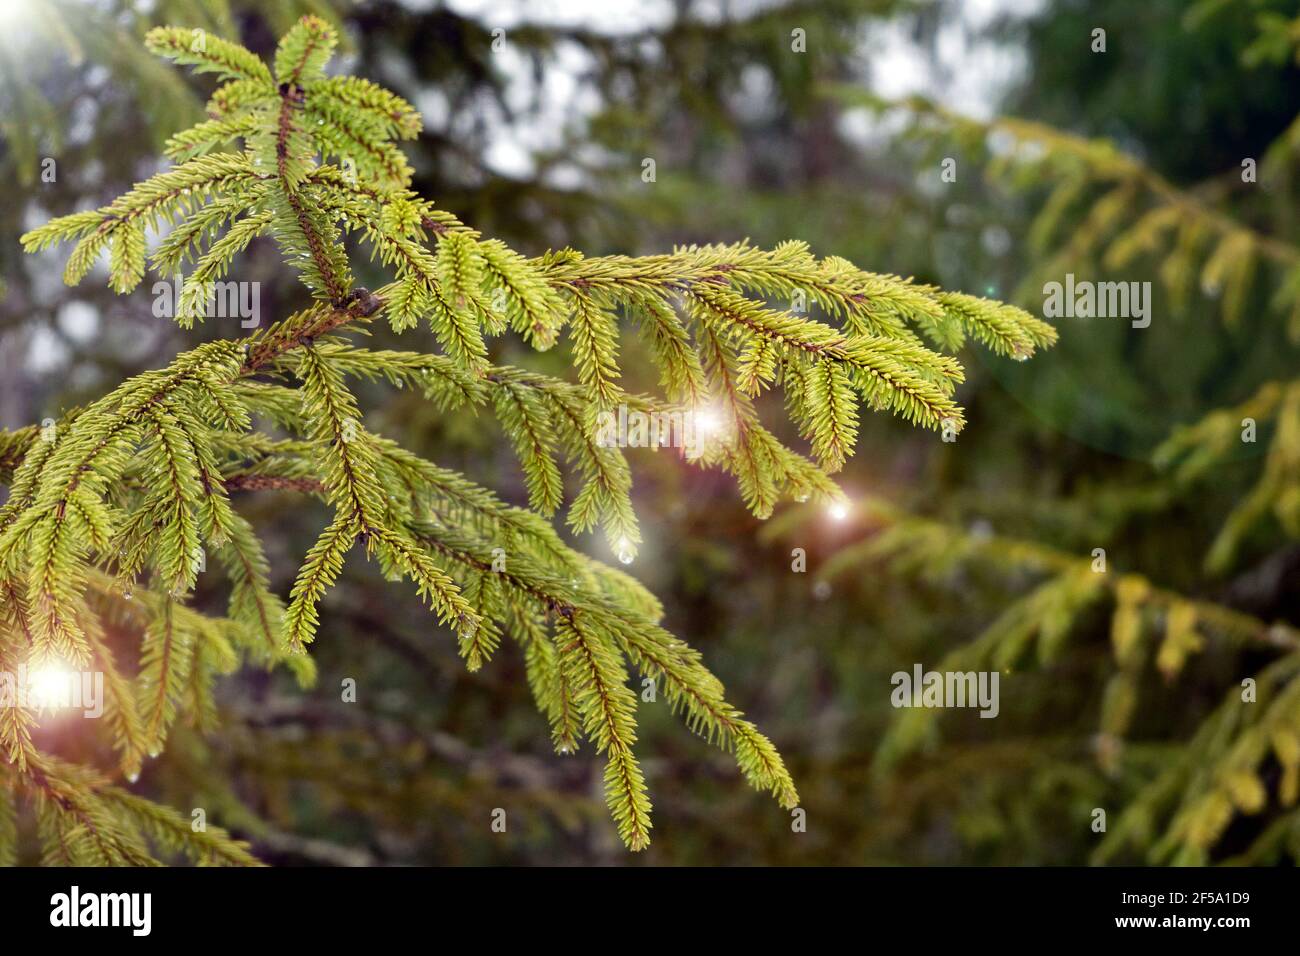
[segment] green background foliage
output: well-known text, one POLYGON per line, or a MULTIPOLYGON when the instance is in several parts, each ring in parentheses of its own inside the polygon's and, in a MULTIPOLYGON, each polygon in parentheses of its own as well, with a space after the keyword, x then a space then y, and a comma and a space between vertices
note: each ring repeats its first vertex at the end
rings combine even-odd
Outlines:
MULTIPOLYGON (((794 834, 788 812, 739 784, 726 759, 676 727, 667 700, 637 703, 638 750, 655 804, 655 841, 643 855, 626 855, 603 807, 603 762, 587 751, 556 757, 512 647, 471 673, 416 597, 355 560, 322 603, 315 691, 300 691, 291 676, 248 667, 217 682, 212 728, 179 723, 130 791, 176 808, 200 807, 269 863, 895 863, 1272 862, 1300 855, 1295 635, 1300 516, 1300 390, 1296 387, 1295 52, 1293 3, 1039 3, 975 24, 957 3, 781 3, 719 19, 689 3, 673 18, 623 31, 399 4, 157 4, 145 15, 119 5, 48 1, 24 29, 33 42, 0 44, 7 192, 1 200, 0 425, 15 430, 88 404, 128 377, 235 330, 210 321, 188 331, 152 314, 149 284, 119 298, 97 281, 62 287, 63 255, 24 261, 17 237, 52 216, 102 206, 154 171, 168 136, 201 118, 213 82, 160 65, 140 44, 147 28, 165 22, 237 38, 265 58, 297 15, 313 11, 340 25, 346 70, 393 89, 425 115, 422 135, 405 144, 414 192, 528 257, 568 246, 589 254, 662 254, 676 245, 749 241, 766 250, 791 237, 875 271, 1012 301, 1041 315, 1043 282, 1075 276, 1154 283, 1154 323, 1059 319, 1059 345, 1023 365, 971 344, 962 350, 965 427, 953 444, 886 415, 861 414, 855 455, 836 478, 854 503, 846 521, 787 502, 766 525, 749 514, 733 479, 660 452, 629 451, 642 544, 629 571, 662 601, 665 627, 694 647, 785 758, 809 826, 794 834), (1001 670, 1001 716, 894 710, 889 675, 916 664, 1001 670), (956 91, 984 79, 988 62, 953 55, 955 33, 1024 65, 987 94, 984 114, 968 117, 956 91), (924 101, 902 101, 880 44, 901 34, 940 81, 924 101), (521 78, 562 74, 577 56, 588 110, 519 95, 521 78), (529 163, 502 166, 501 129, 547 128, 529 163), (335 687, 356 678, 359 703, 340 706, 335 687), (39 181, 42 156, 58 159, 58 185, 39 181), (490 831, 492 808, 508 810, 508 833, 490 831), (1258 442, 1239 441, 1245 416, 1259 421, 1258 442), (1258 679, 1258 701, 1240 703, 1242 679, 1258 679), (1242 158, 1258 160, 1258 183, 1241 182, 1242 158), (794 547, 808 552, 808 574, 790 571, 794 547), (956 183, 938 178, 945 157, 957 159, 956 183), (808 53, 790 50, 793 28, 806 30, 808 53), (1107 29, 1106 53, 1089 49, 1095 27, 1107 29), (656 158, 656 182, 641 180, 642 158, 656 158), (1092 831, 1094 809, 1107 810, 1108 833, 1092 831), (1093 572, 1093 548, 1106 549, 1106 575, 1093 572), (506 52, 492 50, 496 26, 506 28, 506 52), (75 334, 90 310, 94 334, 75 334)), ((545 493, 546 474, 524 474, 494 416, 436 408, 413 389, 354 383, 365 425, 523 505, 545 493)), ((272 490, 240 499, 266 546, 270 590, 288 599, 299 562, 330 517, 324 507, 272 490)), ((302 291, 267 239, 255 239, 232 277, 260 281, 266 322, 302 309, 302 291)), ((567 345, 537 356, 509 337, 492 340, 492 363, 566 375, 567 345)), ((72 723, 60 723, 47 741, 69 760, 103 760, 72 723)), ((655 391, 653 367, 620 350, 626 392, 655 391)), ((196 582, 194 607, 222 608, 227 590, 205 575, 196 582)), ((388 275, 354 255, 357 282, 377 290, 388 275)), ((368 347, 413 348, 380 323, 368 347)), ((17 845, 30 858, 41 836, 21 817, 17 845)), ((581 545, 604 562, 616 549, 588 536, 581 545)))

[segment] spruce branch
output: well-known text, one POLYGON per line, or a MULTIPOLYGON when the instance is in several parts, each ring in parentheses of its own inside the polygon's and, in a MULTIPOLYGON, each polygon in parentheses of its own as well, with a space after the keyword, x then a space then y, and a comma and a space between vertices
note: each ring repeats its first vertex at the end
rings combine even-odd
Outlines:
POLYGON ((111 674, 109 731, 118 766, 113 772, 54 761, 31 742, 33 715, 19 708, 0 716, 1 789, 31 793, 49 861, 146 864, 165 854, 212 862, 253 863, 245 848, 216 831, 190 837, 172 812, 117 788, 109 774, 130 776, 184 726, 220 734, 213 682, 246 661, 287 667, 306 685, 314 675, 307 647, 322 626, 320 606, 355 550, 391 578, 409 577, 472 670, 490 663, 507 637, 519 646, 534 697, 560 753, 589 742, 606 758, 606 803, 625 844, 641 850, 650 839, 652 809, 639 763, 630 667, 656 682, 691 729, 732 754, 746 781, 792 808, 799 797, 775 746, 732 705, 697 653, 661 627, 662 606, 637 580, 572 548, 548 519, 564 507, 572 531, 600 529, 625 562, 640 541, 628 455, 599 435, 598 419, 618 407, 680 419, 719 401, 731 428, 688 457, 691 465, 732 473, 746 505, 765 518, 785 499, 841 496, 829 475, 852 455, 862 403, 934 429, 963 422, 953 395, 964 374, 956 360, 924 345, 922 333, 954 350, 967 334, 1019 359, 1054 342, 1053 330, 1019 309, 861 270, 840 257, 817 258, 805 244, 687 246, 662 255, 589 257, 568 248, 529 259, 416 194, 398 141, 420 133, 420 117, 408 103, 366 80, 324 73, 338 34, 322 18, 304 17, 279 42, 271 69, 241 46, 179 28, 157 28, 145 40, 151 51, 219 78, 204 122, 172 136, 165 153, 176 163, 103 208, 55 219, 22 237, 29 253, 75 241, 64 278, 75 284, 105 255, 114 291, 132 290, 148 271, 187 282, 175 318, 184 326, 201 317, 206 288, 271 240, 307 290, 300 310, 241 341, 211 340, 59 419, 49 437, 36 428, 0 433, 0 475, 10 492, 0 511, 0 665, 35 659, 93 660, 111 674), (418 390, 443 414, 482 412, 500 425, 523 470, 530 506, 522 509, 367 427, 351 379, 418 390), (240 508, 249 494, 314 495, 333 515, 303 560, 285 600, 273 591, 269 552, 240 508), (509 334, 540 352, 567 338, 571 377, 493 363, 491 339, 509 334), (192 607, 200 559, 212 555, 230 588, 224 617, 192 607), (813 457, 785 446, 762 421, 767 392, 780 392, 813 457), (664 395, 626 392, 621 369, 646 353, 664 395), (355 285, 349 244, 353 242, 389 275, 373 292, 355 285), (377 319, 416 343, 408 350, 363 348, 357 341, 377 319), (116 662, 138 660, 134 675, 116 662))

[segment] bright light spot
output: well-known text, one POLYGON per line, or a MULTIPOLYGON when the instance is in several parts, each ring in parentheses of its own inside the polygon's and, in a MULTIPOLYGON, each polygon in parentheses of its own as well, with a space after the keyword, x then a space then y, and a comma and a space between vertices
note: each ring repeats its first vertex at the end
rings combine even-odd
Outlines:
POLYGON ((70 349, 56 333, 46 326, 36 326, 29 339, 26 360, 27 369, 37 374, 52 374, 62 370, 71 357, 70 349))
POLYGON ((722 438, 730 431, 731 423, 730 418, 726 411, 716 405, 703 405, 690 410, 685 437, 689 457, 697 457, 712 440, 722 438))
POLYGON ((87 343, 95 337, 100 325, 98 309, 86 302, 72 299, 58 310, 57 321, 60 328, 68 338, 78 343, 87 343))
POLYGON ((847 502, 842 501, 832 504, 828 509, 828 513, 831 518, 837 522, 841 522, 847 519, 850 512, 850 508, 847 502))
POLYGON ((28 699, 37 706, 57 707, 69 700, 76 677, 72 671, 56 664, 48 664, 37 667, 28 674, 28 699))
POLYGON ((685 417, 683 434, 685 454, 688 459, 697 459, 716 441, 725 441, 732 427, 730 415, 718 405, 703 405, 691 409, 685 417))
MULTIPOLYGON (((34 11, 32 8, 34 0, 0 0, 0 26, 8 30, 30 21, 33 17, 42 15, 40 11, 34 11)), ((60 15, 53 12, 52 17, 60 15)))
POLYGON ((722 430, 724 424, 722 415, 716 410, 710 407, 706 407, 695 411, 694 418, 697 430, 704 436, 716 434, 722 430))

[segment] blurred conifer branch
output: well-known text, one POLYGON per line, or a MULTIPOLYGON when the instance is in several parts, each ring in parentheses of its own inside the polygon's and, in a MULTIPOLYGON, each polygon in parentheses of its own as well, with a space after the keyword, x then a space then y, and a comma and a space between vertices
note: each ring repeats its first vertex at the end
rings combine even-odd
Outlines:
MULTIPOLYGON (((1125 267, 1141 256, 1160 257, 1160 277, 1177 308, 1185 308, 1195 280, 1205 296, 1221 297, 1224 321, 1239 323, 1261 260, 1280 270, 1272 306, 1286 315, 1292 339, 1300 341, 1300 248, 1288 237, 1266 233, 1253 224, 1240 221, 1221 208, 1233 187, 1243 186, 1243 169, 1233 170, 1191 189, 1181 188, 1108 140, 1082 137, 1039 122, 1001 115, 985 122, 970 118, 920 96, 890 101, 858 88, 837 86, 826 91, 848 105, 906 117, 908 135, 932 145, 959 146, 985 164, 988 177, 1016 191, 1030 191, 1047 182, 1050 187, 1029 232, 1029 248, 1039 260, 1015 298, 1035 300, 1042 277, 1125 267)), ((1296 134, 1286 134, 1266 152, 1256 174, 1261 183, 1282 172, 1294 158, 1296 134)))
POLYGON ((1232 408, 1216 410, 1194 424, 1178 428, 1156 451, 1156 464, 1171 470, 1180 486, 1208 480, 1215 466, 1223 464, 1240 448, 1243 428, 1268 429, 1268 449, 1260 478, 1245 497, 1230 512, 1205 558, 1206 569, 1219 574, 1233 567, 1244 538, 1271 514, 1288 536, 1300 538, 1300 381, 1267 383, 1244 403, 1232 408))
MULTIPOLYGON (((1158 761, 1159 772, 1143 783, 1095 854, 1102 862, 1129 846, 1147 853, 1149 863, 1203 864, 1236 813, 1259 814, 1269 805, 1270 758, 1283 768, 1273 788, 1278 820, 1265 831, 1252 855, 1300 847, 1300 709, 1296 705, 1299 683, 1291 679, 1300 663, 1300 629, 1282 621, 1267 622, 1217 602, 1194 598, 1154 584, 1148 577, 1107 567, 1105 555, 1075 555, 1029 541, 964 528, 904 512, 877 498, 855 501, 855 513, 869 533, 832 554, 816 572, 820 580, 832 580, 882 565, 894 573, 943 582, 978 567, 1022 584, 1027 574, 1035 582, 972 640, 952 649, 934 667, 941 672, 993 671, 1013 672, 1030 667, 1049 668, 1061 661, 1074 635, 1098 606, 1109 604, 1110 651, 1114 664, 1100 701, 1097 732, 1091 745, 1099 768, 1110 777, 1124 768, 1125 737, 1139 705, 1146 673, 1152 667, 1167 684, 1178 679, 1190 659, 1215 641, 1276 653, 1276 659, 1256 676, 1259 706, 1243 706, 1241 686, 1231 686, 1220 709, 1206 716, 1191 738, 1158 761)), ((899 712, 878 747, 873 768, 882 774, 936 740, 941 711, 913 707, 899 712)), ((810 519, 808 511, 792 511, 763 530, 766 537, 786 537, 810 519)), ((1040 742, 1045 749, 1057 745, 1051 739, 1040 742)))
MULTIPOLYGON (((1180 188, 1109 141, 1082 137, 1039 123, 1005 116, 979 122, 920 97, 891 102, 855 88, 835 87, 829 91, 847 103, 880 112, 902 113, 910 119, 908 133, 935 147, 957 144, 986 164, 988 177, 1019 191, 1031 192, 1046 182, 1049 187, 1027 235, 1034 264, 1015 298, 1025 301, 1039 300, 1040 280, 1104 268, 1118 270, 1144 256, 1160 260, 1159 274, 1175 307, 1185 309, 1194 279, 1206 296, 1222 298, 1221 312, 1226 323, 1239 326, 1247 312, 1250 292, 1266 265, 1271 307, 1285 316, 1291 342, 1300 342, 1300 247, 1288 235, 1265 233, 1257 225, 1241 221, 1222 209, 1235 189, 1244 188, 1242 170, 1232 170, 1191 190, 1180 188)), ((1198 423, 1181 427, 1155 452, 1155 463, 1166 468, 1179 463, 1176 479, 1182 487, 1239 448, 1243 427, 1272 426, 1263 472, 1253 491, 1231 511, 1204 561, 1217 574, 1229 570, 1245 537, 1271 513, 1290 537, 1300 536, 1300 381, 1268 383, 1238 407, 1215 411, 1198 423)), ((1258 170, 1259 182, 1283 181, 1300 145, 1300 119, 1267 150, 1258 170)), ((1260 24, 1265 33, 1283 26, 1270 20, 1260 24)))

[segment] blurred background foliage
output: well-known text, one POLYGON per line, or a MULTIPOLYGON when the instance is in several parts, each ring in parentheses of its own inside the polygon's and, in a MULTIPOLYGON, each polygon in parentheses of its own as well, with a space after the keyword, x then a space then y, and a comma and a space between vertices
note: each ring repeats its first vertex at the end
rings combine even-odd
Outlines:
MULTIPOLYGON (((1300 283, 1294 168, 1300 148, 1297 3, 1248 0, 925 2, 918 0, 552 2, 8 0, 0 8, 0 257, 0 427, 35 423, 166 360, 198 335, 239 335, 215 322, 192 334, 154 317, 148 284, 130 297, 59 284, 60 263, 21 255, 16 236, 49 216, 104 203, 156 169, 165 135, 199 117, 208 85, 152 60, 138 40, 160 22, 236 37, 261 55, 301 12, 321 13, 345 30, 344 69, 391 87, 422 110, 427 131, 408 148, 418 192, 529 255, 568 245, 594 254, 662 252, 675 243, 799 238, 867 268, 1014 300, 1041 315, 1044 280, 1152 281, 1152 326, 1138 330, 1122 319, 1060 319, 1061 344, 1026 366, 965 350, 967 429, 951 444, 880 415, 864 415, 858 454, 842 477, 856 505, 843 522, 795 508, 764 527, 747 515, 728 481, 649 450, 632 456, 646 544, 632 571, 665 600, 668 627, 689 639, 785 757, 802 794, 807 830, 739 782, 724 758, 676 731, 663 703, 641 703, 642 750, 657 810, 656 842, 643 856, 625 855, 601 808, 599 760, 554 755, 529 700, 521 662, 505 655, 474 675, 414 600, 359 566, 325 602, 318 689, 303 695, 283 676, 246 672, 225 682, 222 730, 181 734, 136 786, 176 807, 200 806, 274 863, 1053 864, 1095 862, 1271 862, 1300 856, 1297 635, 1286 622, 1300 621, 1300 387, 1295 386, 1300 283), (914 665, 1001 669, 1001 714, 903 712, 890 706, 890 674, 914 665), (1242 679, 1259 679, 1258 702, 1239 702, 1242 679), (357 679, 358 703, 338 702, 343 678, 357 679), (1239 440, 1245 416, 1259 420, 1258 441, 1239 440), (792 572, 792 548, 807 551, 808 573, 792 572), (495 807, 508 811, 506 834, 489 829, 495 807), (1106 578, 1091 570, 1095 548, 1106 549, 1106 578), (1243 182, 1244 158, 1258 163, 1257 181, 1243 182), (942 160, 955 159, 956 182, 941 179, 942 160)), ((524 502, 523 483, 495 426, 375 392, 368 413, 378 429, 409 436, 412 448, 524 502)), ((321 520, 270 493, 244 503, 266 538, 282 591, 321 520)), ((263 320, 284 316, 303 296, 273 250, 246 258, 239 280, 260 282, 263 320)))

